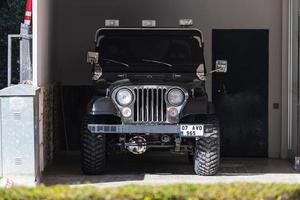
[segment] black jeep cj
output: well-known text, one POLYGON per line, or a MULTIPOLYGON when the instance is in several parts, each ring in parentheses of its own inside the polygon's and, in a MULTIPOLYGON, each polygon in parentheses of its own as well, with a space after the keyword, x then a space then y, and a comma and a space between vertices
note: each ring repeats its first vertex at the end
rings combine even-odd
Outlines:
MULTIPOLYGON (((199 175, 213 175, 217 173, 219 167, 220 153, 220 139, 219 124, 214 114, 213 106, 208 100, 205 87, 206 71, 204 59, 202 34, 199 30, 186 28, 176 29, 146 28, 107 28, 96 31, 95 41, 96 47, 94 52, 88 52, 87 60, 93 67, 93 78, 99 95, 94 97, 88 105, 82 136, 82 169, 84 173, 90 175, 103 173, 105 169, 107 151, 128 151, 134 154, 142 154, 153 148, 170 150, 176 153, 186 152, 190 161, 194 166, 195 173, 199 175)), ((214 72, 227 72, 227 61, 217 61, 214 72)))

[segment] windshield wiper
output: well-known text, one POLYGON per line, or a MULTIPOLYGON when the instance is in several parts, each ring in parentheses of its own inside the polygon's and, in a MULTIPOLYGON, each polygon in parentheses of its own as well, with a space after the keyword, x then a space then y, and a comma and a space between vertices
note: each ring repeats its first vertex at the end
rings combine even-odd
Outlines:
POLYGON ((124 66, 128 68, 129 68, 129 64, 119 61, 111 59, 104 58, 100 58, 101 60, 106 61, 113 63, 119 64, 124 66))
POLYGON ((148 59, 142 59, 142 61, 146 62, 157 63, 155 64, 160 64, 170 67, 171 68, 174 66, 172 64, 160 61, 148 59))

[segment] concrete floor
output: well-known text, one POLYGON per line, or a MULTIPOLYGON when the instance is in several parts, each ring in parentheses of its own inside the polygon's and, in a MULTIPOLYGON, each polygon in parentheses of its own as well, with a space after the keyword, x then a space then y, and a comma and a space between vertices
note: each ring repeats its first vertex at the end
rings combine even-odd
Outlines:
POLYGON ((108 162, 106 174, 97 176, 86 176, 81 173, 80 166, 80 159, 79 155, 74 155, 62 156, 58 159, 50 166, 45 171, 41 182, 46 185, 66 184, 77 185, 93 185, 98 187, 117 186, 127 184, 158 184, 181 183, 214 183, 221 182, 225 183, 236 182, 259 182, 266 183, 273 182, 300 183, 300 173, 296 173, 288 161, 276 159, 256 158, 224 158, 222 159, 220 172, 216 176, 208 177, 202 177, 194 175, 193 166, 188 163, 186 155, 176 155, 169 153, 150 152, 141 156, 125 155, 117 155, 111 156, 108 162))

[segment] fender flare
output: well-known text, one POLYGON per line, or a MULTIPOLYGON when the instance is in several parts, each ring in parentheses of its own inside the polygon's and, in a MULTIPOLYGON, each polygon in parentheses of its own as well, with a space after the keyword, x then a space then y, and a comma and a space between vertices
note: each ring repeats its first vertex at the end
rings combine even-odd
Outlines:
POLYGON ((111 98, 109 97, 98 97, 93 99, 89 102, 89 103, 87 107, 87 113, 90 115, 110 115, 119 116, 119 113, 117 109, 114 105, 111 98))
POLYGON ((189 100, 184 108, 183 107, 181 118, 185 117, 189 115, 204 115, 209 114, 212 112, 210 106, 210 102, 208 102, 207 96, 203 96, 201 97, 193 98, 189 100))

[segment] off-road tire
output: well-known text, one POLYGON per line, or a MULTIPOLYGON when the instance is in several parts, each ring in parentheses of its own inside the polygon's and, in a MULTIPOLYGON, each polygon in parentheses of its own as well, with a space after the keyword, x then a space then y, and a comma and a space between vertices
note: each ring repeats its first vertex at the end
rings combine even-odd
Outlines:
POLYGON ((202 176, 210 176, 215 175, 218 171, 220 163, 220 133, 219 122, 215 119, 217 118, 213 118, 205 121, 206 124, 213 124, 213 133, 210 134, 205 137, 201 137, 200 139, 196 141, 195 148, 194 165, 194 169, 196 174, 202 176))
POLYGON ((87 117, 84 121, 83 126, 81 138, 81 160, 82 172, 87 175, 98 175, 103 173, 105 169, 106 161, 106 139, 105 134, 95 134, 90 132, 87 127, 87 124, 92 121, 91 117, 87 117))

